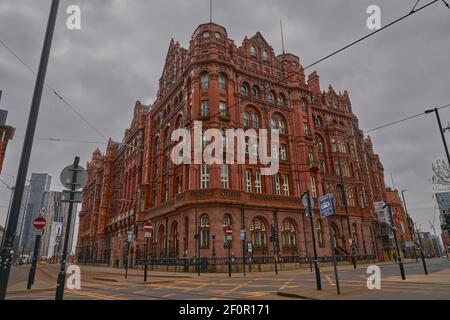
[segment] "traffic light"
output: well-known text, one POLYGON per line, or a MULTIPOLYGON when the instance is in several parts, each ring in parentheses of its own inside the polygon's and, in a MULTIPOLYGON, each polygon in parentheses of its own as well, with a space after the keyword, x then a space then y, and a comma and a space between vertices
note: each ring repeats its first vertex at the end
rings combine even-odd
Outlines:
POLYGON ((441 224, 441 229, 444 230, 450 230, 450 214, 447 214, 443 216, 443 224, 441 224))

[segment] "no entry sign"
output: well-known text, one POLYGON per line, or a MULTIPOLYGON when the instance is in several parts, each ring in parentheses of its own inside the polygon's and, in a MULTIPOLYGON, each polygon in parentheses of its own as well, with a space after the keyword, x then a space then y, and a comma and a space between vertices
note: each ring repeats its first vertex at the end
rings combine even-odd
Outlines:
POLYGON ((144 225, 144 237, 147 238, 151 238, 152 236, 153 227, 151 222, 146 222, 144 225))
POLYGON ((153 227, 151 222, 146 222, 144 225, 144 231, 147 232, 151 232, 153 231, 153 227))
POLYGON ((38 230, 41 230, 45 228, 46 223, 46 219, 42 217, 37 217, 33 222, 33 227, 38 230))

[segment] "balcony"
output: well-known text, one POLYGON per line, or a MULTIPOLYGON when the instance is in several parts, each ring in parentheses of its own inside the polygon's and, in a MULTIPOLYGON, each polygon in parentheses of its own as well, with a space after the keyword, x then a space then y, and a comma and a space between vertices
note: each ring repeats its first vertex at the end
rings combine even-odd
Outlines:
POLYGON ((146 210, 145 213, 146 218, 151 218, 173 212, 181 209, 199 204, 219 206, 222 205, 241 205, 250 207, 254 206, 254 207, 270 209, 277 208, 287 210, 298 210, 303 207, 302 201, 298 197, 292 196, 265 194, 250 193, 238 190, 218 189, 205 189, 203 190, 192 190, 186 191, 177 195, 168 201, 156 207, 146 210))
POLYGON ((228 110, 221 110, 219 113, 219 118, 224 121, 229 121, 231 120, 231 116, 228 110))

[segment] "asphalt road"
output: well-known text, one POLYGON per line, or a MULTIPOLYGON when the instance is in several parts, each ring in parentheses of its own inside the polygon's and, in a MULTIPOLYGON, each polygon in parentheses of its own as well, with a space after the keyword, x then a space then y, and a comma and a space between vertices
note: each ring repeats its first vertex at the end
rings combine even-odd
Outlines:
MULTIPOLYGON (((155 272, 149 272, 149 282, 144 283, 142 270, 130 270, 128 279, 124 279, 124 271, 118 269, 82 266, 82 290, 65 290, 65 299, 70 300, 130 300, 170 300, 174 299, 185 300, 227 299, 232 300, 299 299, 303 298, 322 299, 450 299, 450 262, 444 259, 426 259, 429 275, 424 277, 422 263, 410 262, 405 264, 406 281, 401 280, 398 264, 381 264, 382 290, 367 290, 367 266, 360 266, 355 270, 350 266, 339 266, 339 279, 343 295, 336 296, 336 284, 333 270, 329 268, 322 268, 321 275, 323 291, 316 291, 315 275, 307 269, 280 272, 277 276, 272 273, 251 273, 245 277, 241 274, 234 274, 229 279, 227 274, 203 274, 199 277, 194 274, 155 272)), ((13 268, 12 275, 16 283, 8 294, 7 299, 27 299, 40 300, 53 299, 58 269, 57 265, 39 265, 36 279, 37 289, 29 291, 21 290, 17 281, 23 278, 25 267, 13 268)))

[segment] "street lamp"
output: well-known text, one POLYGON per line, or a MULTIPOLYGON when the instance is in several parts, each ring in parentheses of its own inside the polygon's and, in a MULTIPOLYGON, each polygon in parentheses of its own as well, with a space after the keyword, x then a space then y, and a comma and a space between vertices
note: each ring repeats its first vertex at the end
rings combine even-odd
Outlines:
POLYGON ((446 140, 444 133, 445 133, 445 130, 443 130, 442 124, 440 119, 439 110, 438 108, 433 108, 435 109, 430 109, 425 111, 424 113, 427 114, 435 113, 438 124, 439 129, 442 139, 444 146, 445 151, 447 159, 447 164, 450 165, 450 156, 446 140))

